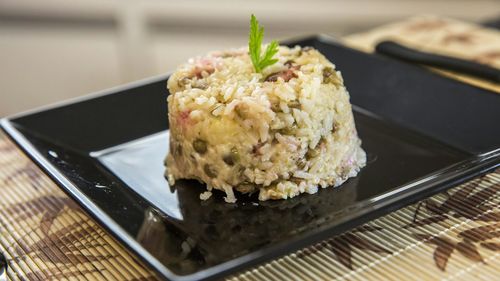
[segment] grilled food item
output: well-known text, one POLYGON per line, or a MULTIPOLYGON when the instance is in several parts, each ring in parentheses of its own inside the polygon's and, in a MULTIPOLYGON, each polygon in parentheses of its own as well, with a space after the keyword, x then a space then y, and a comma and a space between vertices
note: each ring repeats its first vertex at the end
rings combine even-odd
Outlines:
POLYGON ((239 49, 213 53, 192 59, 177 69, 169 79, 168 115, 170 130, 170 149, 166 160, 167 168, 166 174, 171 184, 177 179, 196 179, 206 184, 208 191, 200 196, 203 200, 210 197, 212 189, 225 191, 227 203, 236 201, 234 190, 243 193, 259 192, 259 200, 291 198, 301 193, 316 193, 319 187, 338 186, 350 177, 354 177, 366 163, 366 156, 356 131, 349 96, 340 73, 320 52, 310 47, 298 47, 291 48, 280 46, 274 58, 278 61, 259 72, 254 71, 247 49, 239 49))

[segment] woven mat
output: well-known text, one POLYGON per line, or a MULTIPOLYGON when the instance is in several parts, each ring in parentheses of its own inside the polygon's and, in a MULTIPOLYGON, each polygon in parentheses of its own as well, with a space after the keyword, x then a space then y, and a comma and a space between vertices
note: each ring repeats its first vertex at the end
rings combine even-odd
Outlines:
MULTIPOLYGON (((499 30, 486 28, 478 25, 432 16, 418 16, 410 19, 406 21, 383 26, 371 30, 367 32, 351 35, 344 39, 344 42, 355 48, 369 52, 373 51, 376 42, 389 39, 397 41, 413 48, 440 54, 458 57, 490 65, 500 69, 500 34, 499 30)), ((500 84, 474 78, 469 76, 459 75, 450 72, 435 70, 440 73, 464 82, 500 93, 500 84)))
MULTIPOLYGON (((373 221, 356 229, 302 250, 228 278, 232 280, 330 280, 334 279, 363 280, 397 280, 474 279, 491 280, 498 279, 500 271, 500 170, 491 173, 373 221)), ((8 276, 11 280, 157 280, 154 273, 128 252, 98 225, 26 157, 13 143, 0 133, 0 252, 4 253, 9 265, 8 276)), ((381 38, 392 36, 412 42, 427 42, 427 48, 438 49, 442 52, 460 50, 470 58, 480 59, 493 65, 500 65, 500 33, 464 23, 430 17, 421 17, 377 29, 369 33, 352 36, 347 39, 350 44, 369 50, 373 43, 381 38), (478 47, 475 39, 447 39, 453 42, 445 45, 444 37, 455 32, 470 34, 475 38, 491 38, 478 47)), ((483 81, 473 81, 477 84, 500 92, 500 87, 483 81)))

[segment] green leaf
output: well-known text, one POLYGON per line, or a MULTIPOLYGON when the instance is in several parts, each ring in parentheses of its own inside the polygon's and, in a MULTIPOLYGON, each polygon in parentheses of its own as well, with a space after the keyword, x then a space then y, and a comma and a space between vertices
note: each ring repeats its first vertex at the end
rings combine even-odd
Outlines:
POLYGON ((259 73, 266 67, 272 65, 278 61, 277 59, 273 59, 273 56, 276 55, 279 49, 279 45, 277 41, 272 41, 267 47, 264 54, 261 56, 261 49, 264 33, 264 28, 260 26, 255 16, 252 13, 250 22, 249 45, 249 53, 251 60, 256 72, 259 73))

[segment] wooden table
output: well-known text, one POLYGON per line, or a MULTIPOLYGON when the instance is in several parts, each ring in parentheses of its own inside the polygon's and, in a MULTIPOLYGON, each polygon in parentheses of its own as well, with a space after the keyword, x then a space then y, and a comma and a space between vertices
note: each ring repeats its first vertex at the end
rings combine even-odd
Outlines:
MULTIPOLYGON (((406 207, 351 231, 252 269, 237 274, 227 279, 236 280, 330 280, 334 279, 365 280, 409 280, 462 279, 498 280, 500 275, 500 169, 425 200, 406 207)), ((20 280, 157 280, 155 274, 111 237, 36 166, 4 135, 0 132, 0 250, 9 262, 8 279, 20 280)), ((500 67, 500 32, 473 25, 435 17, 418 17, 345 38, 345 43, 370 52, 374 43, 382 38, 392 38, 422 49, 435 51, 476 60, 500 67)), ((456 78, 500 93, 500 85, 452 75, 456 78)))

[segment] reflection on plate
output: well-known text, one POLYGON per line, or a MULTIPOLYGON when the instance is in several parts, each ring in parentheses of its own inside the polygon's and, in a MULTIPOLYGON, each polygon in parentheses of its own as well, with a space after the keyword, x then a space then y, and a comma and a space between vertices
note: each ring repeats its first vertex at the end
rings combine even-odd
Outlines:
POLYGON ((357 178, 352 178, 342 186, 331 191, 321 190, 315 195, 304 195, 288 200, 259 202, 256 197, 240 196, 236 204, 228 204, 221 200, 222 194, 212 197, 206 201, 200 201, 199 196, 204 187, 195 181, 180 181, 175 185, 180 203, 179 209, 183 217, 182 221, 177 221, 163 215, 153 208, 146 210, 144 222, 137 237, 138 241, 170 268, 174 268, 182 272, 192 272, 201 267, 207 267, 235 257, 250 253, 264 246, 279 242, 291 235, 313 229, 321 225, 324 217, 334 217, 343 211, 343 207, 350 204, 356 200, 356 190, 357 178))

